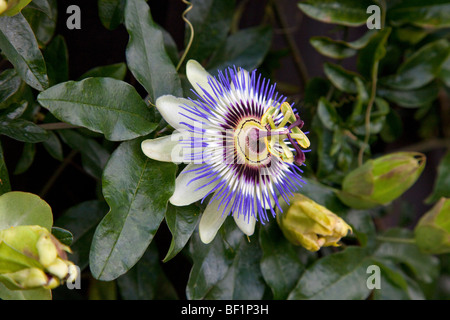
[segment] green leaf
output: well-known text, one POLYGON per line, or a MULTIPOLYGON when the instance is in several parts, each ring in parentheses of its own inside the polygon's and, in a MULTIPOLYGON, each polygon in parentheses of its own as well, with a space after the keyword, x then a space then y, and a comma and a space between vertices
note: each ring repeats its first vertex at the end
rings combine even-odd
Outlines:
POLYGON ((165 49, 167 54, 174 65, 178 64, 179 58, 179 57, 177 45, 169 32, 160 26, 158 25, 159 28, 163 34, 164 44, 165 49))
POLYGON ((95 229, 100 221, 107 213, 109 208, 105 202, 96 200, 91 200, 89 201, 82 202, 70 208, 66 211, 56 220, 54 225, 69 230, 73 234, 73 238, 71 246, 72 253, 70 256, 70 260, 82 270, 89 264, 89 252, 95 229))
MULTIPOLYGON (((57 23, 57 15, 56 0, 43 1, 37 1, 41 7, 33 6, 28 6, 22 10, 22 13, 30 25, 35 35, 37 40, 40 47, 45 47, 49 43, 53 36, 55 32, 57 23), (43 3, 48 2, 45 4, 43 3)), ((36 3, 34 0, 32 3, 36 3)))
POLYGON ((387 15, 387 19, 391 21, 394 24, 411 24, 425 28, 444 28, 450 26, 450 3, 446 0, 430 0, 425 2, 420 0, 411 0, 407 1, 402 1, 388 10, 387 15))
POLYGON ((375 75, 373 74, 378 70, 377 65, 380 60, 385 56, 386 52, 386 47, 387 40, 391 32, 391 27, 385 27, 379 31, 371 38, 369 42, 358 54, 357 67, 361 74, 371 80, 375 75))
POLYGON ((30 26, 22 14, 20 13, 12 17, 0 17, 0 47, 2 52, 15 68, 24 81, 32 87, 41 92, 49 86, 45 62, 40 50, 34 34, 30 26))
POLYGON ((61 161, 65 160, 64 159, 63 151, 61 143, 56 134, 51 131, 48 131, 49 137, 48 139, 42 142, 42 143, 44 147, 51 156, 55 159, 61 161))
POLYGON ((85 79, 91 77, 107 77, 112 78, 123 81, 126 75, 127 70, 126 65, 125 63, 116 63, 118 64, 114 64, 96 67, 88 71, 82 75, 79 79, 80 80, 85 79))
POLYGON ((377 88, 377 95, 393 102, 402 107, 409 108, 417 108, 432 102, 437 98, 439 91, 439 87, 435 81, 434 81, 429 84, 421 88, 413 90, 400 90, 387 88, 381 86, 377 88))
POLYGON ((376 235, 376 231, 374 223, 371 215, 369 211, 364 210, 347 209, 346 212, 341 213, 340 215, 347 223, 351 225, 353 233, 362 247, 373 248, 375 247, 376 243, 375 239, 376 235))
POLYGON ((227 255, 227 248, 221 235, 218 234, 212 242, 206 245, 200 239, 198 233, 195 233, 191 238, 189 250, 193 261, 193 265, 189 277, 186 290, 187 299, 194 300, 203 299, 210 290, 221 280, 225 277, 229 268, 233 261, 234 255, 227 255))
POLYGON ((63 244, 69 246, 72 244, 73 240, 73 234, 69 231, 65 229, 57 227, 52 227, 52 229, 51 231, 53 236, 54 236, 63 244))
POLYGON ((353 232, 362 246, 372 247, 374 245, 375 227, 371 217, 367 211, 355 210, 351 210, 342 203, 336 195, 335 190, 321 183, 311 179, 303 179, 306 181, 306 185, 302 188, 301 193, 328 209, 342 218, 352 226, 353 232))
MULTIPOLYGON (((198 61, 203 61, 219 48, 225 40, 230 29, 235 5, 235 0, 194 0, 190 2, 194 5, 193 6, 186 16, 193 26, 195 34, 193 41, 186 59, 194 59, 198 61)), ((190 31, 188 27, 186 30, 185 43, 189 39, 190 31)))
MULTIPOLYGON (((386 116, 389 112, 390 108, 388 103, 382 98, 376 97, 375 100, 374 109, 371 114, 370 119, 370 134, 378 134, 382 129, 385 122, 386 116)), ((362 116, 360 125, 354 127, 353 130, 354 133, 363 136, 365 133, 365 124, 361 121, 363 121, 362 116)))
POLYGON ((314 134, 317 138, 316 142, 312 144, 317 146, 317 152, 318 158, 316 162, 317 164, 317 177, 323 181, 331 181, 339 183, 343 180, 343 173, 337 170, 336 169, 336 157, 332 157, 330 154, 333 147, 333 131, 329 130, 323 126, 322 122, 320 121, 319 117, 314 117, 312 122, 312 126, 314 134))
POLYGON ((221 300, 261 300, 264 293, 265 286, 261 272, 259 269, 259 261, 261 258, 261 252, 257 241, 249 241, 245 238, 241 237, 239 248, 234 259, 233 263, 228 270, 224 278, 215 285, 208 293, 204 299, 221 300))
POLYGON ((207 68, 213 72, 224 69, 228 67, 238 66, 247 70, 250 71, 259 66, 263 61, 270 47, 272 39, 272 29, 267 26, 260 26, 241 30, 229 36, 221 47, 217 49, 209 61, 207 68))
POLYGON ((101 179, 102 174, 105 166, 110 156, 109 152, 93 139, 90 139, 72 130, 61 130, 59 133, 64 142, 70 146, 74 150, 78 150, 81 154, 81 159, 83 167, 89 174, 96 178, 101 179))
POLYGON ((55 12, 56 5, 56 1, 54 0, 34 0, 26 7, 29 8, 33 8, 37 10, 39 10, 48 16, 48 17, 56 20, 56 16, 57 12, 55 12))
POLYGON ((153 102, 159 97, 166 94, 171 94, 175 96, 182 96, 182 91, 180 81, 177 72, 165 50, 163 35, 159 26, 156 25, 152 19, 149 7, 145 0, 136 0, 132 1, 127 1, 125 9, 125 25, 130 37, 126 52, 126 58, 129 69, 137 80, 147 91, 153 102))
POLYGON ((393 142, 398 139, 401 135, 403 131, 403 123, 401 118, 397 111, 394 110, 396 109, 391 108, 389 112, 386 116, 386 120, 380 133, 382 140, 389 143, 393 142))
POLYGON ((17 103, 13 103, 8 107, 0 111, 0 118, 4 118, 13 120, 18 118, 22 116, 27 109, 28 105, 28 101, 24 100, 19 104, 17 103))
POLYGON ((408 44, 409 45, 415 45, 417 44, 421 41, 429 34, 431 30, 429 29, 424 29, 417 27, 409 25, 406 25, 406 26, 395 28, 393 32, 395 34, 395 38, 397 38, 400 42, 404 42, 408 44))
POLYGON ((160 261, 156 245, 152 243, 138 263, 124 275, 116 280, 120 290, 121 297, 126 300, 143 300, 166 299, 175 299, 176 295, 175 290, 167 279, 160 264, 160 261))
POLYGON ((378 4, 374 1, 368 0, 306 0, 297 4, 305 14, 314 19, 327 23, 337 24, 354 27, 365 24, 369 16, 367 13, 367 8, 371 5, 378 4))
POLYGON ((0 282, 0 299, 5 300, 52 300, 52 294, 50 289, 46 289, 40 288, 41 289, 23 290, 10 290, 0 282))
POLYGON ((381 289, 373 291, 373 300, 424 300, 425 296, 416 281, 407 276, 400 268, 390 261, 376 260, 377 265, 380 267, 381 275, 380 279, 381 283, 381 289))
POLYGON ((271 223, 260 228, 259 237, 260 244, 263 254, 260 263, 260 268, 265 281, 270 287, 272 291, 274 299, 281 300, 286 299, 289 293, 294 287, 304 269, 304 267, 293 245, 288 242, 278 227, 277 223, 271 223))
POLYGON ((441 67, 450 54, 450 44, 445 38, 437 41, 432 42, 425 45, 417 51, 406 60, 402 64, 395 75, 390 76, 380 79, 380 84, 396 89, 405 90, 410 90, 419 88, 431 82, 439 74, 441 67))
POLYGON ((10 191, 11 191, 11 187, 9 177, 8 170, 6 166, 3 149, 0 143, 0 196, 10 191))
POLYGON ((331 103, 325 99, 327 98, 322 97, 319 101, 317 112, 317 114, 325 127, 330 130, 334 130, 339 128, 339 121, 340 119, 338 114, 334 106, 330 104, 331 103))
POLYGON ((22 82, 21 78, 17 74, 16 69, 7 69, 0 74, 0 109, 7 107, 14 101, 12 101, 17 92, 20 90, 22 82))
POLYGON ((98 5, 99 17, 104 27, 110 30, 114 30, 123 22, 124 16, 125 0, 98 0, 98 5))
POLYGON ((44 56, 47 64, 47 71, 49 79, 50 86, 67 81, 69 79, 68 60, 68 51, 66 43, 64 39, 61 35, 56 35, 47 47, 44 52, 44 56))
POLYGON ((342 91, 350 93, 357 93, 357 87, 355 83, 354 78, 361 78, 361 76, 354 72, 349 71, 340 66, 336 64, 330 63, 326 62, 328 63, 324 63, 324 72, 328 79, 332 82, 335 87, 342 91))
POLYGON ((103 133, 108 140, 115 141, 129 140, 149 133, 156 128, 156 124, 152 122, 151 114, 145 103, 133 87, 125 82, 109 78, 89 78, 78 82, 70 81, 52 87, 38 95, 38 100, 41 105, 50 110, 53 115, 60 120, 71 124, 85 127, 95 132, 103 133))
POLYGON ((354 49, 346 45, 348 42, 333 40, 327 37, 322 36, 310 37, 310 44, 320 53, 325 56, 335 59, 343 59, 348 58, 356 54, 357 50, 354 49))
POLYGON ((439 78, 443 81, 446 86, 450 88, 450 56, 443 64, 440 71, 439 76, 439 78))
POLYGON ((325 56, 336 59, 342 59, 350 57, 354 55, 359 50, 363 48, 367 45, 374 33, 373 31, 368 31, 360 38, 356 40, 351 42, 347 42, 342 40, 334 40, 328 37, 320 36, 310 37, 310 44, 320 53, 325 56))
POLYGON ((36 145, 32 143, 25 143, 24 146, 22 153, 16 165, 14 172, 15 175, 21 174, 27 171, 32 164, 33 163, 36 151, 36 145))
POLYGON ((444 157, 440 161, 437 171, 437 176, 434 185, 432 193, 429 195, 425 201, 429 204, 435 202, 441 198, 441 197, 445 197, 450 198, 450 151, 448 151, 444 157))
POLYGON ((334 213, 338 215, 342 214, 343 212, 347 212, 348 210, 339 200, 336 196, 332 188, 326 186, 317 181, 310 179, 306 179, 306 185, 301 189, 301 193, 306 196, 310 198, 321 205, 324 206, 334 213))
POLYGON ((317 104, 319 100, 322 96, 326 96, 331 86, 329 81, 321 77, 314 77, 309 80, 306 86, 305 91, 304 98, 303 100, 304 104, 313 106, 317 105, 317 104))
POLYGON ((438 261, 436 257, 429 255, 420 252, 417 246, 413 243, 402 243, 402 240, 414 240, 414 235, 410 230, 394 228, 383 233, 379 239, 384 241, 378 247, 374 254, 375 259, 388 259, 398 264, 402 264, 420 281, 428 284, 434 281, 439 274, 438 261))
POLYGON ((129 270, 141 257, 152 240, 164 216, 168 200, 172 194, 174 189, 176 166, 172 163, 157 162, 146 157, 142 152, 140 145, 141 139, 122 143, 115 151, 108 162, 103 175, 103 195, 112 210, 105 216, 97 228, 93 239, 90 255, 90 267, 95 278, 106 281, 115 279, 129 270))
POLYGON ((358 247, 348 247, 342 252, 331 254, 318 260, 312 265, 306 269, 293 291, 289 295, 288 299, 292 300, 299 299, 334 300, 359 300, 366 299, 370 293, 366 283, 368 277, 366 271, 369 265, 375 264, 368 250, 358 247))
POLYGON ((0 120, 0 134, 8 136, 16 140, 24 142, 33 143, 41 142, 47 140, 49 136, 46 130, 40 127, 32 122, 22 119, 9 119, 3 116, 0 120))
POLYGON ((36 195, 30 193, 14 191, 6 193, 0 196, 0 230, 21 225, 38 225, 44 227, 50 231, 53 223, 53 217, 51 208, 46 202, 36 195))
POLYGON ((197 206, 193 205, 180 207, 169 205, 168 209, 165 216, 166 222, 169 229, 172 235, 172 240, 169 249, 163 262, 167 262, 178 254, 184 247, 190 238, 196 227, 198 223, 200 216, 199 212, 200 210, 197 206))

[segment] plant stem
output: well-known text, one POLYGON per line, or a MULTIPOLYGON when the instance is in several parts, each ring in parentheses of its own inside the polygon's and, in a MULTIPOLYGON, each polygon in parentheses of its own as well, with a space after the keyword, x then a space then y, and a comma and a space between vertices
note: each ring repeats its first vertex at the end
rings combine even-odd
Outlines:
POLYGON ((54 130, 67 129, 71 129, 80 128, 80 126, 78 126, 62 122, 59 122, 55 123, 49 123, 39 124, 38 126, 46 130, 54 130))
POLYGON ((184 0, 181 1, 189 6, 186 9, 182 14, 182 18, 189 27, 190 31, 190 37, 187 45, 182 56, 179 61, 176 67, 177 72, 180 68, 188 53, 193 41, 194 37, 194 29, 192 25, 188 19, 186 18, 186 14, 192 9, 193 5, 193 4, 188 1, 184 0))
POLYGON ((450 139, 442 139, 434 138, 436 139, 431 139, 420 142, 403 147, 395 151, 415 151, 424 153, 435 149, 450 149, 450 139))
MULTIPOLYGON (((294 39, 292 36, 291 32, 285 32, 283 34, 288 45, 294 60, 295 65, 298 73, 302 81, 303 89, 310 78, 308 74, 307 69, 303 61, 302 57, 294 39)), ((289 29, 285 18, 279 5, 279 1, 274 1, 272 0, 271 3, 273 7, 276 14, 277 19, 282 29, 284 30, 289 29)))
POLYGON ((398 243, 409 244, 414 244, 416 243, 414 238, 399 238, 391 237, 378 236, 375 238, 379 241, 384 242, 398 243))
POLYGON ((372 78, 371 93, 367 108, 365 115, 365 135, 363 144, 360 149, 358 155, 358 163, 360 167, 363 163, 363 158, 364 152, 366 148, 368 145, 370 137, 370 118, 376 94, 377 83, 378 71, 378 63, 377 61, 374 65, 372 72, 372 78))

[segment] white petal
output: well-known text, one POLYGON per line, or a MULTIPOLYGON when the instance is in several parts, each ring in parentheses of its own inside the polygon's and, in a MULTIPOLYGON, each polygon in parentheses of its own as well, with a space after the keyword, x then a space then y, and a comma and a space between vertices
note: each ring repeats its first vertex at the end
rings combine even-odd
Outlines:
POLYGON ((203 186, 212 179, 206 179, 204 178, 193 181, 190 184, 189 182, 198 175, 195 171, 189 173, 188 171, 196 169, 203 165, 197 164, 188 164, 178 176, 175 183, 175 189, 174 193, 170 199, 170 203, 176 206, 183 206, 188 205, 201 199, 213 189, 217 185, 220 180, 218 180, 198 190, 197 189, 203 186))
MULTIPOLYGON (((239 83, 244 87, 244 89, 248 87, 250 82, 251 82, 251 75, 247 70, 240 68, 236 75, 237 81, 239 83)), ((239 89, 235 86, 233 80, 230 84, 231 89, 233 90, 237 90, 239 89)))
POLYGON ((194 60, 189 60, 186 65, 186 74, 189 81, 194 88, 200 96, 204 96, 204 92, 202 89, 206 90, 210 95, 215 96, 212 89, 208 83, 208 78, 212 76, 203 68, 201 64, 194 60))
POLYGON ((199 227, 199 233, 201 241, 206 244, 210 243, 214 238, 225 220, 227 216, 228 209, 227 207, 227 212, 223 212, 224 203, 219 209, 219 205, 222 199, 217 199, 210 202, 206 208, 200 220, 199 227))
POLYGON ((235 215, 234 213, 233 217, 237 225, 242 232, 247 235, 250 236, 254 233, 256 221, 256 218, 252 216, 251 215, 250 220, 247 220, 247 218, 245 218, 244 214, 240 214, 238 218, 236 213, 235 215))
POLYGON ((154 139, 150 139, 144 140, 141 144, 141 148, 144 154, 148 157, 159 161, 170 162, 174 162, 172 156, 174 149, 178 147, 179 140, 182 135, 181 133, 173 133, 175 134, 154 139))
POLYGON ((178 129, 188 129, 185 125, 179 123, 183 122, 188 124, 197 128, 203 128, 207 127, 207 123, 205 119, 186 110, 186 105, 193 108, 194 104, 190 100, 182 98, 178 98, 171 95, 160 96, 156 101, 156 106, 158 110, 162 116, 173 128, 178 129))

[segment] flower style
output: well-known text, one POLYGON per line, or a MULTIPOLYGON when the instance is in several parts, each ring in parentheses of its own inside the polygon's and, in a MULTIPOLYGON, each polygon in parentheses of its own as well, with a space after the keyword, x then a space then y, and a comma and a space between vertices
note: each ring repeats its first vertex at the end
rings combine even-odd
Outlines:
POLYGON ((275 86, 254 71, 250 73, 242 69, 230 68, 224 72, 219 71, 217 77, 212 77, 197 61, 189 60, 186 66, 187 78, 195 90, 196 99, 179 98, 169 95, 163 96, 157 99, 156 106, 161 115, 175 130, 172 135, 143 141, 142 148, 145 155, 156 160, 188 163, 176 179, 174 195, 169 199, 173 205, 182 206, 211 197, 199 223, 199 232, 201 240, 205 243, 211 242, 228 215, 232 215, 239 228, 247 235, 252 235, 258 218, 262 223, 268 220, 268 209, 275 218, 274 206, 280 209, 278 195, 288 203, 288 198, 303 183, 300 166, 304 164, 305 158, 304 149, 309 147, 309 140, 302 130, 303 122, 286 101, 275 90, 275 86))

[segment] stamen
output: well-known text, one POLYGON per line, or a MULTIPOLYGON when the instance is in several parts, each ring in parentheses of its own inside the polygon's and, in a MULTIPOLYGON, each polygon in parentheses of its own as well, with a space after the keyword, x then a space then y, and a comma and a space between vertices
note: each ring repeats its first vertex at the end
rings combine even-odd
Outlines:
POLYGON ((278 121, 278 125, 277 126, 274 117, 278 118, 278 109, 271 107, 263 114, 261 121, 261 125, 267 130, 256 129, 251 132, 252 138, 256 140, 260 139, 264 139, 267 149, 271 154, 280 158, 285 162, 301 165, 305 160, 305 156, 300 147, 305 148, 309 147, 310 143, 308 138, 301 130, 304 124, 298 115, 294 113, 289 103, 283 102, 280 108, 283 115, 278 121), (284 141, 287 138, 296 152, 295 157, 292 153, 284 141), (277 144, 282 149, 282 153, 275 148, 277 144), (285 127, 289 122, 289 127, 285 127))

